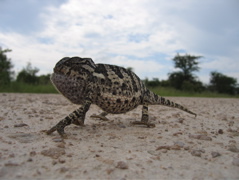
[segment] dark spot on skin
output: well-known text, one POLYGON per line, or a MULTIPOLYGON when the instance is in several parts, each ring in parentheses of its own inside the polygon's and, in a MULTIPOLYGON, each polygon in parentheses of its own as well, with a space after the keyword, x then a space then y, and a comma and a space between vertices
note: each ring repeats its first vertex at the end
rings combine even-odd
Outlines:
POLYGON ((114 95, 118 94, 117 93, 115 89, 112 93, 114 95))
POLYGON ((101 84, 104 84, 105 82, 105 80, 103 79, 101 79, 101 84))
POLYGON ((117 103, 121 103, 121 100, 119 99, 116 100, 117 103))
POLYGON ((133 97, 132 102, 135 102, 136 99, 137 98, 133 97))
POLYGON ((124 82, 122 85, 122 90, 127 90, 127 86, 124 82))
POLYGON ((125 100, 125 104, 129 103, 128 102, 128 100, 125 100))

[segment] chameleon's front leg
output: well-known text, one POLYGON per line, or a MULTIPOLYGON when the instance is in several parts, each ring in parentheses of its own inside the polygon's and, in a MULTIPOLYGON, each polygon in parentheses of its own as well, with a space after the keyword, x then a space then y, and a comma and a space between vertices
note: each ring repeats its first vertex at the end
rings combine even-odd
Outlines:
POLYGON ((80 108, 74 111, 58 123, 45 133, 47 133, 49 135, 55 131, 57 131, 61 137, 65 138, 67 137, 64 131, 64 128, 69 125, 72 124, 73 124, 77 125, 82 126, 84 125, 85 115, 87 111, 88 111, 91 104, 91 101, 86 101, 80 108))
POLYGON ((132 122, 132 124, 137 125, 145 125, 150 128, 155 127, 155 124, 151 123, 148 122, 149 118, 148 111, 148 104, 144 104, 142 108, 142 114, 141 121, 136 121, 132 122))

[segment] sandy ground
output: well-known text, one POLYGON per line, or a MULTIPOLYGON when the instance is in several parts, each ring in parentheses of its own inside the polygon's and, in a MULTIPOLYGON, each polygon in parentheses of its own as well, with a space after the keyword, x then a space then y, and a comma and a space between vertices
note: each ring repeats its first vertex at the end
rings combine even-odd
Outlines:
POLYGON ((146 128, 138 126, 132 126, 130 122, 141 119, 141 107, 125 114, 115 115, 108 115, 109 121, 103 121, 90 118, 90 115, 101 112, 99 108, 92 105, 86 117, 85 126, 81 127, 71 125, 66 128, 68 139, 62 140, 56 132, 49 136, 44 133, 61 119, 77 108, 60 95, 22 94, 1 94, 0 95, 0 179, 117 179, 121 180, 128 179, 239 179, 239 99, 185 98, 168 98, 182 104, 198 114, 196 119, 191 115, 176 109, 162 106, 150 106, 150 121, 156 124, 156 128, 146 128))

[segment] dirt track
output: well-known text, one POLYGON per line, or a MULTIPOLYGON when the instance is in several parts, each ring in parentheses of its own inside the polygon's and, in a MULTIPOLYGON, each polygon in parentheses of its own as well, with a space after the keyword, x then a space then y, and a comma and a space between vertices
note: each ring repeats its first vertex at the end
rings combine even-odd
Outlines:
POLYGON ((0 179, 107 179, 239 179, 239 99, 182 98, 168 98, 184 105, 198 114, 196 119, 191 115, 176 109, 162 106, 153 106, 149 107, 150 115, 150 121, 156 124, 156 128, 147 128, 136 126, 131 126, 130 122, 141 119, 141 106, 126 114, 106 116, 111 120, 106 122, 90 118, 91 115, 102 111, 93 104, 87 114, 84 127, 69 126, 65 129, 69 139, 63 140, 55 133, 49 137, 44 132, 79 106, 73 105, 60 95, 18 94, 0 94, 0 179))

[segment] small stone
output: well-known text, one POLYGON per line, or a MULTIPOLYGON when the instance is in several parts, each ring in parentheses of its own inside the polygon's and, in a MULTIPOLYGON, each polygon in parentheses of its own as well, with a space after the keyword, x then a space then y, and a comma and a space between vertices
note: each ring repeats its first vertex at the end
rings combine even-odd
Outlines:
POLYGON ((228 124, 229 126, 233 126, 234 125, 234 121, 229 121, 228 124))
POLYGON ((168 150, 166 149, 162 149, 161 152, 163 153, 167 153, 168 150))
POLYGON ((219 129, 218 132, 219 134, 223 134, 223 130, 221 129, 219 129))
POLYGON ((57 147, 61 148, 65 148, 65 144, 63 143, 59 143, 58 145, 57 143, 57 147))
POLYGON ((122 124, 118 125, 120 128, 126 128, 126 126, 122 124))
POLYGON ((21 124, 15 124, 14 127, 21 127, 28 126, 28 125, 24 123, 19 123, 21 124))
POLYGON ((201 157, 201 150, 192 150, 191 154, 194 156, 201 157))
POLYGON ((50 157, 54 159, 58 159, 60 156, 65 154, 65 150, 62 148, 49 148, 51 149, 41 151, 41 153, 42 155, 50 157))
POLYGON ((169 148, 172 150, 181 150, 181 147, 178 145, 173 145, 169 148))
POLYGON ((181 147, 181 148, 185 146, 186 145, 182 142, 178 141, 173 144, 175 145, 181 147))
POLYGON ((55 142, 63 142, 63 139, 59 137, 54 138, 52 139, 54 143, 55 142))
POLYGON ((123 169, 128 169, 128 165, 124 162, 123 161, 119 161, 116 166, 116 168, 123 169))
POLYGON ((195 139, 204 140, 210 141, 213 139, 211 137, 204 135, 197 134, 195 135, 191 135, 190 133, 189 138, 195 139))
POLYGON ((183 148, 185 149, 183 150, 189 150, 190 149, 189 146, 187 146, 183 148))
POLYGON ((63 168, 59 168, 60 172, 60 173, 64 173, 68 171, 69 169, 65 167, 61 167, 63 168))
POLYGON ((10 154, 9 155, 10 159, 11 158, 15 157, 15 155, 16 154, 12 153, 10 154))
POLYGON ((212 157, 215 158, 221 156, 221 154, 217 152, 213 152, 215 151, 211 152, 212 157))
POLYGON ((229 145, 228 148, 229 151, 234 152, 239 152, 239 149, 234 145, 229 145))
POLYGON ((170 146, 158 146, 160 147, 156 148, 156 150, 167 149, 165 150, 170 150, 170 146))
POLYGON ((186 119, 183 118, 179 118, 178 121, 180 123, 184 123, 182 122, 186 119))
POLYGON ((19 164, 14 162, 9 162, 5 163, 5 166, 19 166, 19 164))
POLYGON ((172 135, 175 136, 182 135, 184 133, 180 132, 177 132, 172 135))
POLYGON ((36 152, 35 151, 31 151, 30 154, 30 156, 35 156, 36 154, 36 152))
POLYGON ((150 151, 146 151, 150 154, 156 156, 160 156, 160 152, 151 150, 148 150, 150 151))
POLYGON ((233 165, 238 166, 239 166, 239 158, 234 158, 232 162, 233 165))
POLYGON ((28 162, 32 162, 33 160, 34 159, 30 158, 26 161, 28 162))
POLYGON ((66 162, 65 159, 58 159, 58 162, 62 164, 66 162))
POLYGON ((115 169, 110 168, 108 169, 106 169, 107 174, 111 174, 114 170, 115 169))

